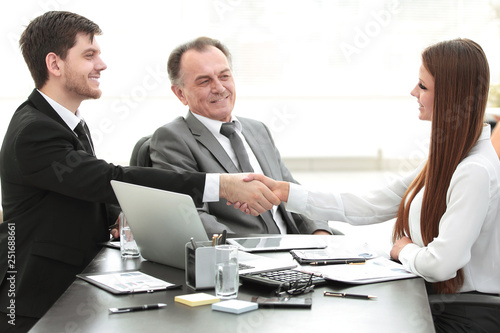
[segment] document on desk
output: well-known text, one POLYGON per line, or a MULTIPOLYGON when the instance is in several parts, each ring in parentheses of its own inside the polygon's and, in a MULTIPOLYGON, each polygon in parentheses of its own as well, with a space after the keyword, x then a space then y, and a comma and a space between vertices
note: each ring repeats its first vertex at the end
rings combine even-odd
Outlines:
POLYGON ((413 278, 417 277, 417 275, 407 271, 403 268, 401 264, 397 263, 382 256, 373 259, 367 260, 365 264, 353 265, 334 265, 312 266, 302 266, 303 271, 321 274, 325 279, 353 284, 364 284, 387 281, 402 279, 413 278))
POLYGON ((141 292, 150 292, 169 289, 173 289, 179 287, 179 286, 154 277, 139 271, 126 271, 122 272, 101 273, 87 274, 79 274, 77 277, 93 284, 114 294, 138 293, 141 292))

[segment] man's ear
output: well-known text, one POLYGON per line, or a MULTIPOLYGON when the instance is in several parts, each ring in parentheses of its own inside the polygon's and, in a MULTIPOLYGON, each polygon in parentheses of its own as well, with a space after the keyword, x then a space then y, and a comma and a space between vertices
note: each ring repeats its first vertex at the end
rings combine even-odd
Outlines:
POLYGON ((171 89, 173 92, 184 105, 188 105, 187 100, 184 95, 183 91, 180 87, 176 85, 172 85, 171 88, 171 89))
POLYGON ((46 59, 45 58, 47 68, 49 72, 50 73, 55 76, 60 76, 61 74, 61 70, 60 65, 61 59, 55 53, 51 52, 47 54, 46 59))

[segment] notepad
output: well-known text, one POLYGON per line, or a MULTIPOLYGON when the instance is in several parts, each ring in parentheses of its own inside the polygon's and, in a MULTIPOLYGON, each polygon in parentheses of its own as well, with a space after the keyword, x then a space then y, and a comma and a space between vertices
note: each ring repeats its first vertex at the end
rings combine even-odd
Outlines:
POLYGON ((217 297, 206 293, 194 293, 196 294, 191 294, 176 296, 174 300, 179 303, 185 304, 192 307, 210 304, 215 303, 220 301, 221 300, 217 297))
POLYGON ((258 309, 258 304, 253 302, 246 301, 240 300, 229 300, 212 304, 212 310, 213 310, 238 314, 258 309))

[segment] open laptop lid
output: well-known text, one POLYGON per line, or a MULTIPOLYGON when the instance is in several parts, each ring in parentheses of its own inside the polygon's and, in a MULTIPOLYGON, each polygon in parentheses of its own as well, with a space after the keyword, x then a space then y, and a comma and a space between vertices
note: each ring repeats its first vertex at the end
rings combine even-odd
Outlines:
POLYGON ((143 258, 155 262, 178 268, 185 269, 185 244, 190 241, 191 237, 196 241, 208 241, 208 237, 198 214, 197 210, 191 197, 187 195, 111 180, 111 184, 122 210, 126 217, 143 258))

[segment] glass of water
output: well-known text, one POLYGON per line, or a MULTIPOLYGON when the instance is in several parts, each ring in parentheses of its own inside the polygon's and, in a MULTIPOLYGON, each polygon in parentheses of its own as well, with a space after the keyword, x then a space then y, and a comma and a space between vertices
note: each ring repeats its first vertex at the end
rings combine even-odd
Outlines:
POLYGON ((237 298, 239 285, 238 264, 238 247, 231 245, 220 245, 215 247, 215 295, 221 299, 230 299, 237 298))
POLYGON ((139 258, 140 254, 139 250, 129 225, 125 216, 122 211, 119 218, 120 230, 120 249, 122 258, 139 258))

